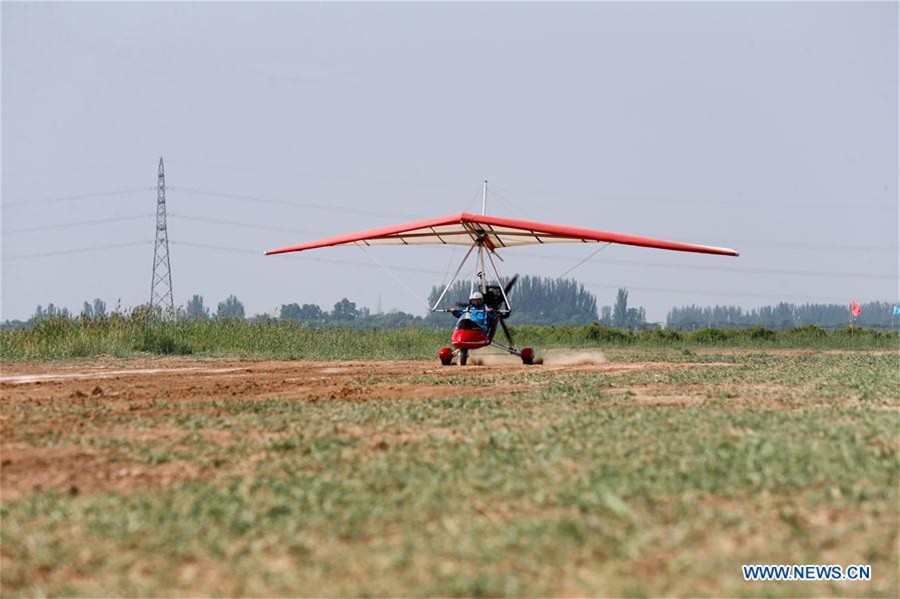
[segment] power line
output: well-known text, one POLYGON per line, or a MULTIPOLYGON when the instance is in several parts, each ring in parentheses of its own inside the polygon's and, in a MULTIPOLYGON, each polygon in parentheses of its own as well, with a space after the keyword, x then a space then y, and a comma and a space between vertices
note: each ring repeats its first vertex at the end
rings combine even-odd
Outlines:
MULTIPOLYGON (((673 293, 685 295, 695 295, 699 294, 712 296, 741 298, 748 297, 782 300, 789 298, 797 300, 816 301, 845 302, 847 298, 834 296, 806 296, 787 293, 769 294, 754 292, 726 292, 715 290, 639 286, 624 284, 614 284, 591 282, 581 282, 587 287, 614 289, 622 287, 635 291, 654 293, 673 293)), ((112 244, 33 254, 7 256, 3 256, 3 261, 48 257, 122 248, 151 245, 153 241, 147 241, 112 244)), ((171 240, 169 244, 242 254, 263 258, 262 253, 258 250, 171 240)), ((304 255, 289 255, 285 257, 315 262, 367 268, 379 268, 373 264, 334 259, 316 258, 304 255)), ((433 275, 442 275, 442 271, 412 267, 392 266, 394 270, 433 275)), ((859 301, 884 301, 884 299, 861 297, 859 301)))
MULTIPOLYGON (((234 226, 242 228, 249 228, 305 234, 322 234, 322 232, 305 229, 248 223, 238 221, 172 213, 167 211, 167 217, 208 223, 234 226)), ((145 219, 155 216, 151 213, 139 215, 125 216, 47 225, 1 231, 3 235, 37 232, 48 230, 71 228, 133 220, 145 219)))
MULTIPOLYGON (((169 191, 181 191, 191 194, 300 208, 304 208, 341 213, 350 213, 370 216, 389 217, 403 217, 416 218, 412 213, 404 213, 343 208, 320 204, 299 202, 247 195, 204 190, 191 187, 176 187, 168 186, 169 191)), ((748 247, 769 247, 799 250, 822 251, 897 252, 898 246, 882 245, 822 244, 794 241, 722 240, 719 242, 748 247)), ((4 207, 79 200, 113 196, 155 190, 155 186, 102 192, 72 195, 2 203, 4 207)), ((495 190, 500 186, 492 184, 491 193, 501 200, 501 204, 512 211, 513 199, 495 190)), ((24 232, 24 229, 4 232, 8 234, 24 232)), ((63 224, 45 227, 48 228, 62 228, 63 224)), ((245 225, 262 229, 262 225, 245 225)), ((81 226, 79 223, 65 226, 81 226)), ((42 230, 37 227, 29 230, 42 230)), ((299 230, 291 230, 297 232, 306 232, 299 230)), ((183 215, 182 218, 192 218, 183 215)))
POLYGON ((755 247, 769 247, 798 250, 819 251, 838 251, 842 252, 846 251, 863 252, 895 252, 899 250, 898 246, 886 246, 861 245, 839 244, 821 244, 801 242, 781 241, 762 242, 749 240, 737 240, 729 242, 736 246, 755 247))
MULTIPOLYGON (((807 296, 791 294, 768 294, 748 292, 726 292, 711 290, 676 288, 635 286, 623 284, 613 284, 582 282, 587 287, 592 287, 616 289, 622 287, 632 290, 642 291, 652 293, 674 293, 695 295, 699 294, 732 297, 754 297, 784 300, 786 296, 796 299, 811 301, 833 301, 844 302, 847 298, 831 296, 807 296)), ((237 253, 263 257, 262 253, 257 250, 187 242, 171 241, 172 245, 177 245, 237 253)), ((374 264, 343 260, 318 258, 297 254, 286 254, 282 256, 309 261, 367 268, 380 268, 374 264)), ((443 275, 444 273, 438 270, 396 266, 390 266, 395 270, 434 275, 443 275)), ((885 301, 871 298, 857 298, 861 301, 885 301)))
MULTIPOLYGON (((246 228, 316 235, 328 235, 325 231, 254 223, 169 212, 168 217, 173 218, 246 228)), ((885 246, 853 246, 847 245, 833 246, 787 242, 750 243, 737 241, 733 245, 753 245, 761 247, 782 247, 788 249, 825 251, 823 250, 845 251, 896 251, 897 247, 885 246)), ((70 228, 153 217, 152 214, 136 215, 47 225, 2 231, 4 235, 25 233, 56 229, 70 228)), ((510 254, 546 260, 571 261, 571 257, 542 253, 534 253, 513 248, 509 250, 510 254)), ((667 268, 690 268, 700 270, 715 268, 732 272, 744 270, 743 268, 694 266, 677 266, 631 261, 622 262, 623 265, 665 266, 667 268)), ((830 276, 843 276, 885 278, 890 278, 894 275, 847 273, 821 273, 814 271, 807 271, 817 275, 830 276)), ((796 274, 796 271, 769 271, 775 274, 796 274)), ((616 260, 610 260, 605 263, 616 264, 616 260)))
MULTIPOLYGON (((597 203, 608 202, 620 202, 624 199, 634 204, 663 204, 667 206, 697 205, 702 206, 709 206, 713 205, 746 207, 749 200, 741 199, 710 199, 706 201, 694 199, 683 199, 673 200, 656 197, 651 198, 619 195, 614 198, 608 193, 574 193, 554 191, 533 191, 513 190, 509 188, 492 184, 502 190, 509 196, 522 198, 529 202, 557 202, 564 198, 567 199, 584 200, 597 203)), ((890 200, 862 200, 854 199, 857 205, 863 204, 868 206, 893 207, 890 200)), ((754 199, 754 205, 769 205, 780 206, 785 200, 773 200, 769 202, 762 202, 754 199)), ((823 204, 819 201, 815 206, 807 204, 801 206, 822 208, 823 204)), ((824 207, 839 208, 843 204, 825 204, 824 207)))
POLYGON ((29 205, 73 201, 103 197, 122 195, 133 193, 150 191, 156 188, 152 187, 144 187, 142 188, 136 188, 113 191, 108 191, 73 195, 41 198, 32 200, 23 200, 11 202, 2 202, 3 207, 29 205))
POLYGON ((102 250, 123 248, 125 247, 144 246, 153 243, 152 241, 142 241, 140 242, 128 242, 124 243, 103 245, 49 252, 30 254, 26 254, 7 256, 2 256, 2 261, 11 261, 24 259, 39 258, 80 253, 90 252, 102 250))
MULTIPOLYGON (((259 250, 232 247, 172 240, 170 243, 176 245, 236 253, 251 255, 261 258, 265 257, 263 252, 259 250)), ((304 255, 294 254, 286 254, 285 257, 307 261, 370 268, 378 268, 375 264, 344 260, 321 258, 316 258, 304 255)), ((394 266, 393 269, 410 272, 435 275, 442 274, 440 271, 411 267, 394 266)))
POLYGON ((261 203, 306 209, 310 209, 347 214, 348 213, 370 216, 376 216, 407 217, 414 218, 415 216, 408 213, 401 213, 381 211, 374 211, 304 202, 299 202, 239 194, 203 190, 195 188, 178 186, 169 189, 195 195, 223 198, 257 203, 261 203))
MULTIPOLYGON (((620 284, 616 285, 596 283, 582 282, 583 286, 590 287, 607 288, 612 289, 625 288, 630 291, 634 290, 652 293, 669 293, 697 295, 697 294, 738 298, 752 297, 766 299, 774 299, 783 301, 787 298, 809 301, 834 301, 845 303, 849 297, 823 296, 805 296, 786 293, 774 294, 747 292, 726 292, 713 290, 648 287, 620 284)), ((869 298, 857 298, 861 301, 871 302, 884 300, 869 298)))
MULTIPOLYGON (((897 252, 900 246, 894 245, 881 245, 825 244, 796 241, 770 241, 748 240, 720 240, 711 239, 709 243, 735 246, 754 247, 771 247, 800 250, 821 251, 851 251, 870 252, 874 251, 897 252)), ((511 204, 513 200, 510 195, 514 196, 540 198, 548 199, 553 202, 559 202, 559 194, 554 192, 553 194, 538 192, 516 192, 492 182, 493 193, 505 197, 511 204), (503 190, 506 195, 501 194, 497 189, 503 190)), ((590 199, 597 202, 602 202, 603 198, 598 194, 586 194, 562 194, 567 198, 581 198, 590 199)), ((664 200, 647 200, 647 202, 672 204, 664 200)), ((724 204, 736 204, 744 206, 743 202, 713 202, 724 204)))
POLYGON ((152 217, 154 214, 146 214, 129 216, 113 217, 102 219, 55 224, 2 231, 3 235, 26 233, 48 230, 72 228, 123 221, 145 219, 152 217))
MULTIPOLYGON (((602 264, 659 268, 697 270, 701 271, 708 270, 737 273, 788 276, 833 277, 886 279, 893 279, 896 275, 886 274, 769 269, 734 267, 721 267, 702 265, 677 265, 639 261, 610 259, 602 262, 602 264)), ((305 234, 325 234, 320 231, 240 222, 230 220, 170 213, 169 217, 206 223, 256 229, 289 232, 305 234)), ((147 214, 51 225, 3 231, 4 235, 25 233, 56 229, 69 228, 148 218, 153 214, 147 214)), ((509 249, 509 256, 524 256, 535 259, 572 262, 572 258, 558 255, 517 251, 509 249)))
MULTIPOLYGON (((880 279, 895 279, 896 275, 890 274, 773 269, 742 267, 698 265, 677 265, 655 262, 608 259, 601 264, 658 268, 723 272, 762 275, 820 277, 834 277, 880 279)), ((298 207, 382 215, 389 213, 332 208, 315 204, 299 203, 237 194, 213 192, 191 188, 179 188, 189 193, 298 207)), ((245 223, 238 221, 188 215, 177 215, 178 218, 221 225, 310 234, 320 234, 321 232, 289 227, 245 223)), ((139 215, 48 225, 4 231, 4 235, 92 225, 145 218, 147 215, 139 215)), ((50 202, 74 200, 96 197, 119 195, 154 188, 136 188, 136 189, 46 198, 33 202, 50 202)), ((572 261, 569 257, 549 255, 512 250, 511 255, 527 256, 536 259, 572 261)), ((774 242, 769 245, 796 248, 821 248, 828 247, 794 242, 774 242)), ((20 259, 64 254, 79 250, 65 250, 60 252, 50 252, 9 257, 9 259, 20 259)), ((890 249, 881 247, 847 246, 839 246, 843 249, 863 250, 868 249, 890 249)), ((6 205, 23 204, 31 202, 13 202, 6 205)))
MULTIPOLYGON (((602 264, 608 264, 630 266, 643 266, 672 269, 707 270, 751 274, 826 277, 872 278, 894 279, 894 275, 869 273, 833 272, 771 269, 732 267, 720 267, 704 265, 675 265, 660 263, 613 259, 600 262, 602 264)), ((312 234, 325 234, 318 231, 254 224, 247 224, 236 221, 195 216, 177 215, 170 215, 180 218, 218 224, 242 227, 312 234)), ((531 258, 572 262, 572 258, 556 255, 518 251, 514 248, 506 251, 512 256, 526 256, 531 258)), ((569 270, 574 270, 579 264, 569 270)))
MULTIPOLYGON (((594 264, 659 268, 681 270, 713 271, 743 274, 778 276, 833 277, 869 279, 895 279, 896 275, 889 274, 773 269, 701 265, 682 265, 618 259, 607 259, 594 264)), ((326 234, 321 231, 250 223, 216 218, 171 213, 167 216, 174 218, 227 226, 289 232, 304 234, 326 234)), ((135 215, 137 216, 118 217, 6 231, 4 235, 105 223, 146 218, 153 215, 135 215)), ((513 248, 504 252, 509 256, 520 256, 535 259, 571 262, 574 258, 558 255, 523 251, 513 248)), ((12 259, 66 254, 67 250, 57 253, 49 253, 16 257, 12 259)), ((219 246, 209 246, 219 249, 226 249, 219 246)), ((251 253, 261 253, 251 250, 247 250, 251 253)), ((317 258, 310 260, 325 260, 317 258)))
POLYGON ((171 218, 181 219, 220 225, 234 226, 242 228, 249 228, 265 230, 290 232, 304 234, 322 234, 321 232, 312 230, 261 224, 246 223, 238 221, 182 214, 169 212, 168 215, 171 218))
MULTIPOLYGON (((306 202, 300 202, 249 195, 213 191, 181 186, 169 186, 167 190, 195 195, 269 204, 305 209, 310 209, 338 213, 383 217, 417 218, 412 213, 404 213, 375 210, 369 210, 306 202)), ((120 190, 33 199, 2 203, 3 207, 21 206, 60 202, 77 201, 105 197, 110 197, 138 192, 153 191, 157 187, 146 187, 120 190)))

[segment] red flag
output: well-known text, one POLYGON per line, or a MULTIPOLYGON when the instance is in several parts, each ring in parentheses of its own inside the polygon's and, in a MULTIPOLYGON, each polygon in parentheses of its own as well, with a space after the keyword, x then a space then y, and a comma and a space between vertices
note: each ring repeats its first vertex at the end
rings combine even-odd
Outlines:
POLYGON ((854 298, 851 304, 851 314, 854 319, 860 316, 862 311, 860 306, 854 298))

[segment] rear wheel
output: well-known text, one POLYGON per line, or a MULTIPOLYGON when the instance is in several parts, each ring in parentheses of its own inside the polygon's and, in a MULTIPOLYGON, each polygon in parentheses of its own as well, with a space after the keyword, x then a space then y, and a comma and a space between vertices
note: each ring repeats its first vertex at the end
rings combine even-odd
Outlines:
POLYGON ((459 364, 464 367, 467 363, 468 355, 468 349, 462 348, 464 349, 460 349, 459 354, 459 364))
POLYGON ((533 349, 529 348, 524 348, 520 354, 523 364, 528 365, 532 365, 534 362, 534 353, 533 349))

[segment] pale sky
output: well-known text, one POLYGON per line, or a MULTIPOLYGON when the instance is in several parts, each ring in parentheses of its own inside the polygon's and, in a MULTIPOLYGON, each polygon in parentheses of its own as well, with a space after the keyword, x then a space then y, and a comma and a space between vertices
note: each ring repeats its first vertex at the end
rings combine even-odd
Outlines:
MULTIPOLYGON (((647 307, 649 320, 661 321, 670 306, 736 304, 751 307, 778 302, 896 301, 898 292, 898 3, 444 4, 20 4, 2 3, 2 319, 24 319, 49 301, 78 312, 83 301, 97 297, 129 307, 149 299, 157 161, 165 158, 174 292, 179 305, 198 292, 212 306, 234 292, 251 313, 272 312, 284 302, 317 303, 328 309, 344 295, 364 307, 424 312, 423 304, 355 248, 324 249, 298 255, 263 257, 262 251, 344 232, 479 208, 481 179, 490 180, 488 213, 739 249, 738 259, 612 245, 571 274, 597 295, 600 305, 612 303, 617 286, 629 287, 631 303, 647 307), (78 195, 137 190, 83 198, 78 195)), ((453 249, 384 247, 369 251, 421 295, 444 279, 453 249)), ((597 246, 534 247, 504 254, 503 272, 558 276, 597 246)))

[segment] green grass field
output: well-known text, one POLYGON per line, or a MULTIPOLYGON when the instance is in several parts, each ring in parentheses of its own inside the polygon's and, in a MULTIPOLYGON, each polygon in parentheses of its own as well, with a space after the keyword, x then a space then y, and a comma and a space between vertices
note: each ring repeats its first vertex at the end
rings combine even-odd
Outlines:
POLYGON ((501 368, 374 370, 341 382, 364 392, 351 402, 312 395, 301 401, 275 393, 244 397, 232 387, 177 399, 162 393, 143 402, 116 396, 114 386, 73 400, 33 401, 26 394, 1 403, 4 446, 91 453, 119 467, 191 474, 123 490, 29 492, 2 503, 2 592, 4 596, 116 595, 393 596, 659 596, 898 596, 898 382, 900 355, 896 352, 793 352, 610 349, 602 368, 501 368), (872 565, 872 582, 744 583, 743 563, 872 565), (403 400, 408 389, 440 390, 430 399, 403 400), (365 389, 379 389, 380 398, 366 397, 365 389))

